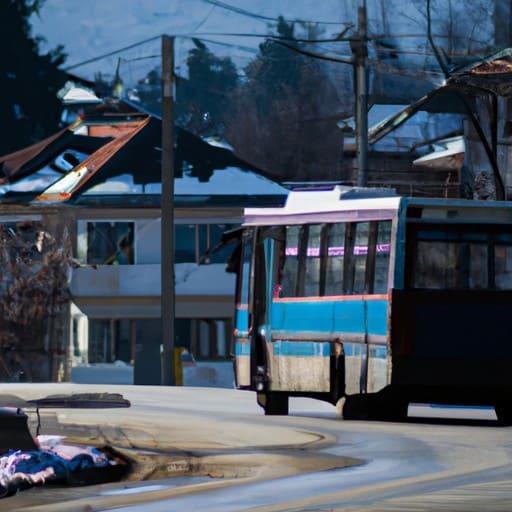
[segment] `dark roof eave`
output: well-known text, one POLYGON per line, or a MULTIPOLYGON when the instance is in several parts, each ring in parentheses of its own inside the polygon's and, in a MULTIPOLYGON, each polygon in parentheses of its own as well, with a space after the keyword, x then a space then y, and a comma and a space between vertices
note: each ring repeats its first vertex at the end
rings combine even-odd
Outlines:
MULTIPOLYGON (((196 195, 192 196, 188 195, 176 195, 174 199, 174 207, 195 207, 199 208, 212 207, 228 207, 241 208, 249 206, 281 206, 286 202, 287 193, 281 195, 196 195)), ((137 194, 129 195, 91 195, 87 194, 68 200, 67 204, 84 207, 135 208, 160 208, 161 204, 161 198, 160 194, 147 194, 141 195, 137 194)))

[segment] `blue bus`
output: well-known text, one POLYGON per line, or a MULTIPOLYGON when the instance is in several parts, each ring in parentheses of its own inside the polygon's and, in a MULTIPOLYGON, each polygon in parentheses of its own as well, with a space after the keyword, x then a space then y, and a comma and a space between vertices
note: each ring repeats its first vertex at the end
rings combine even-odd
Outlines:
POLYGON ((492 405, 500 422, 512 421, 512 333, 507 323, 512 317, 512 203, 398 196, 385 189, 334 186, 324 190, 291 190, 284 207, 245 208, 242 227, 230 236, 239 242, 227 267, 237 275, 234 340, 235 387, 254 391, 266 415, 288 414, 289 397, 310 397, 336 404, 343 398, 342 416, 346 419, 400 420, 406 417, 409 403, 492 405))

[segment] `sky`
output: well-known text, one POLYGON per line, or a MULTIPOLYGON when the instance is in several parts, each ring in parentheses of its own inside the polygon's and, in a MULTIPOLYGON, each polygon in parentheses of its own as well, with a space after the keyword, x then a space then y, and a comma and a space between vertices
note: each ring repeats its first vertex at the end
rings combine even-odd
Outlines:
MULTIPOLYGON (((93 80, 99 71, 107 79, 112 79, 119 64, 123 81, 134 83, 161 64, 161 35, 175 35, 175 71, 182 76, 186 76, 185 59, 194 37, 200 38, 216 55, 231 57, 240 69, 253 60, 266 34, 275 33, 275 19, 282 14, 287 21, 299 20, 295 25, 297 35, 300 30, 300 20, 316 23, 321 32, 321 38, 333 38, 349 26, 348 35, 355 35, 358 8, 364 3, 367 7, 368 31, 372 36, 384 33, 392 35, 389 39, 400 46, 400 58, 407 58, 421 64, 426 60, 425 51, 433 58, 426 34, 425 0, 83 0, 45 0, 39 16, 31 17, 32 36, 41 35, 47 42, 40 47, 43 52, 62 44, 68 56, 64 68, 80 77, 93 80)), ((434 34, 439 44, 443 42, 443 33, 452 32, 462 40, 462 47, 472 54, 481 42, 492 40, 492 8, 494 0, 431 0, 434 34)), ((352 57, 347 43, 320 43, 314 46, 317 52, 346 59, 352 57)))
POLYGON ((113 74, 120 56, 122 66, 136 73, 137 66, 154 66, 159 64, 161 41, 160 36, 164 34, 178 36, 175 44, 176 64, 178 71, 190 46, 191 37, 200 37, 217 52, 235 56, 241 66, 247 63, 256 55, 258 45, 264 40, 263 36, 269 32, 269 25, 276 26, 271 20, 283 13, 288 20, 297 19, 321 22, 327 36, 339 33, 353 17, 357 9, 357 0, 259 0, 228 0, 224 2, 207 0, 46 0, 39 16, 31 18, 33 35, 42 35, 48 42, 40 48, 45 51, 62 43, 68 56, 65 67, 73 67, 72 72, 82 77, 92 79, 97 71, 113 74), (132 45, 137 45, 114 56, 99 59, 89 65, 73 66, 132 45), (249 34, 247 37, 228 34, 249 34), (231 9, 242 9, 242 14, 231 9))

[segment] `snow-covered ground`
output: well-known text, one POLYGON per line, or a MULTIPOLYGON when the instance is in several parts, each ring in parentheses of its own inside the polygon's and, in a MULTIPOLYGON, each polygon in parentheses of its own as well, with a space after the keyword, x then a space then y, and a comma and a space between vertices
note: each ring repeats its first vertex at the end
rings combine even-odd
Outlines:
MULTIPOLYGON (((191 364, 187 363, 182 365, 183 377, 183 386, 189 386, 229 388, 234 388, 234 380, 233 365, 231 361, 196 361, 191 364)), ((100 363, 76 366, 72 370, 71 382, 75 383, 84 384, 108 384, 115 385, 134 384, 134 367, 121 361, 117 361, 113 363, 100 363)))

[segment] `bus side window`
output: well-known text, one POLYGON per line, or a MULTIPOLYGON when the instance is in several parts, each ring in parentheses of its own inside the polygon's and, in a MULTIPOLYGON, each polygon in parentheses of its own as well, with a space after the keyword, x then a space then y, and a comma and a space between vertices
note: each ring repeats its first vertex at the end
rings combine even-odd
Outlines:
POLYGON ((286 229, 286 244, 283 257, 282 272, 280 291, 282 297, 318 296, 320 284, 320 259, 321 225, 303 225, 301 226, 288 226, 286 229))
POLYGON ((281 295, 283 297, 291 297, 295 296, 295 292, 298 268, 298 254, 299 226, 287 226, 286 231, 286 236, 284 256, 284 262, 282 266, 281 295))
POLYGON ((329 225, 327 243, 327 251, 328 255, 325 267, 325 295, 330 296, 341 295, 343 291, 343 274, 344 262, 345 224, 343 223, 329 225))
POLYGON ((369 250, 370 229, 371 223, 365 222, 353 223, 355 230, 355 245, 353 249, 353 283, 352 294, 358 294, 371 293, 369 287, 373 290, 373 275, 374 277, 373 267, 374 259, 369 263, 370 258, 374 257, 374 252, 369 250))
POLYGON ((359 294, 386 293, 388 285, 390 240, 391 234, 391 221, 305 225, 301 226, 287 226, 286 231, 286 245, 279 258, 279 276, 274 296, 286 297, 317 296, 330 296, 359 294))
POLYGON ((506 290, 512 290, 512 246, 508 245, 496 245, 495 250, 495 284, 496 288, 506 290))
POLYGON ((322 225, 311 225, 309 228, 307 246, 307 251, 305 261, 304 292, 304 296, 317 296, 321 295, 320 288, 321 277, 320 276, 322 265, 321 263, 322 259, 321 243, 322 239, 322 225))
POLYGON ((390 262, 391 227, 391 221, 380 221, 378 224, 377 243, 375 253, 375 269, 373 287, 373 293, 378 294, 387 293, 388 289, 389 268, 390 262))
POLYGON ((304 296, 305 294, 306 261, 308 256, 308 246, 309 230, 310 226, 306 224, 300 227, 299 231, 298 244, 298 262, 295 291, 294 296, 299 297, 304 296))
POLYGON ((343 279, 342 295, 350 295, 354 293, 355 263, 354 253, 355 249, 356 231, 357 227, 356 223, 347 223, 345 231, 344 254, 343 279))

